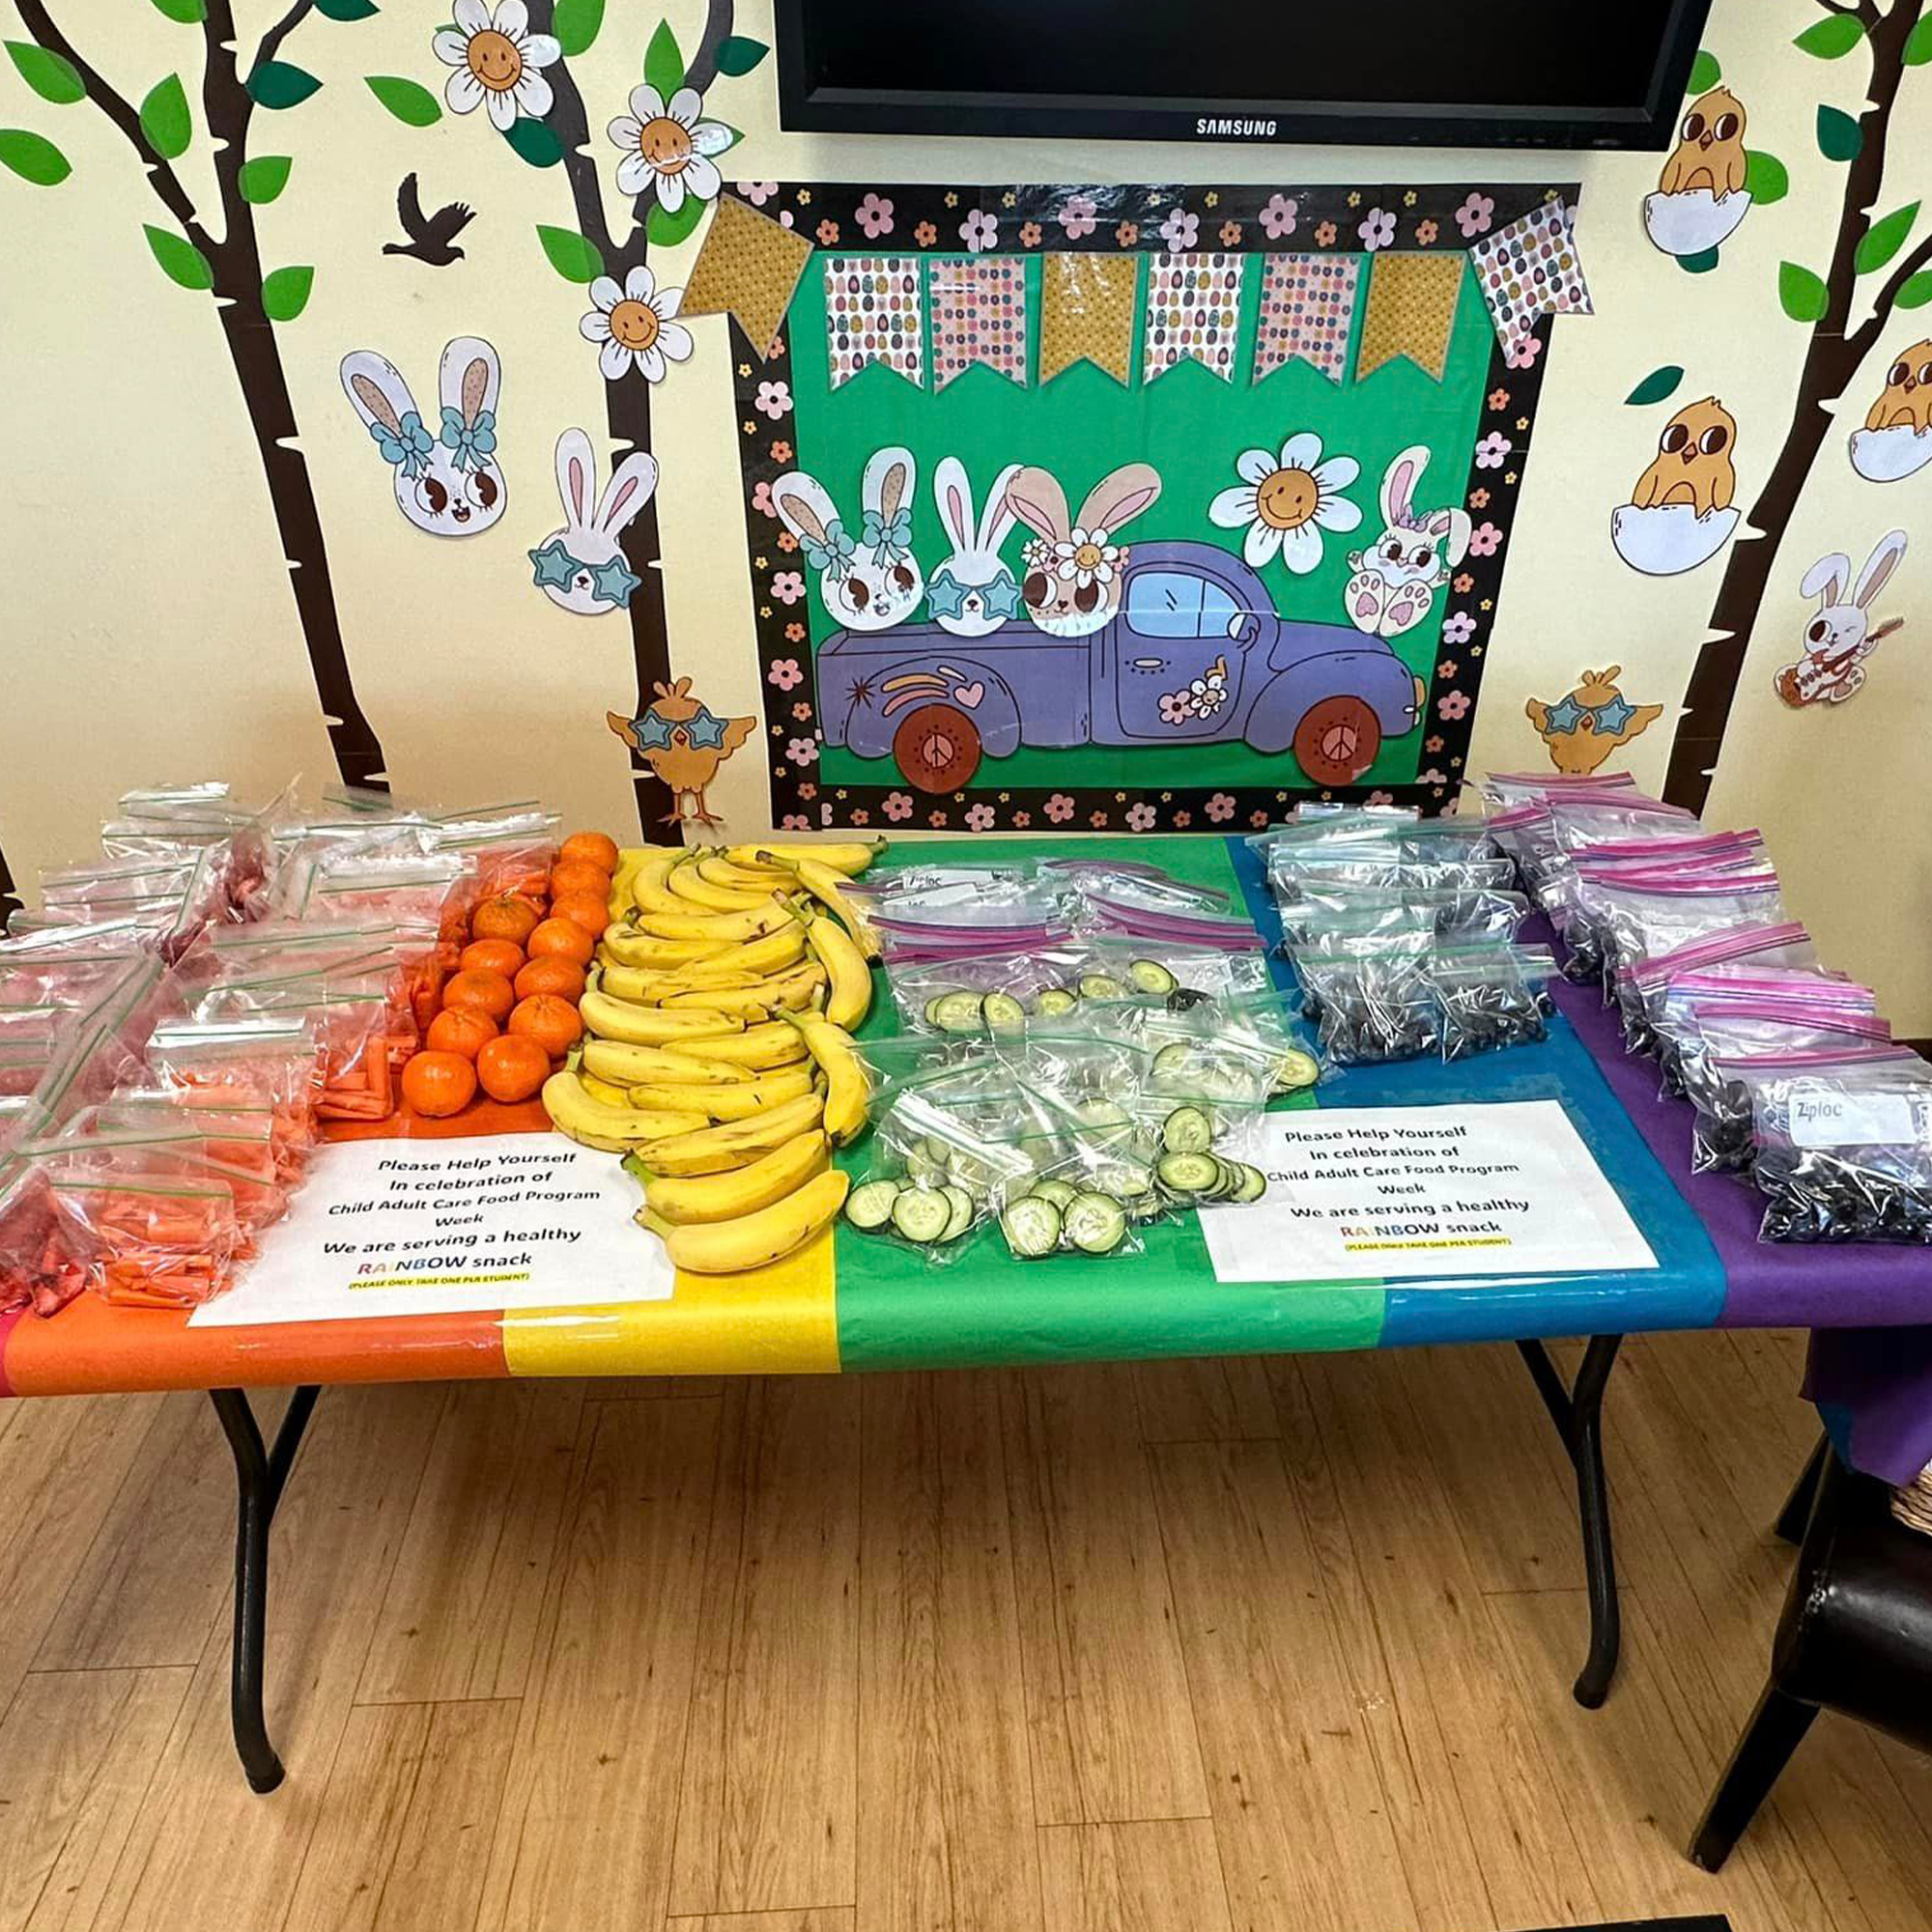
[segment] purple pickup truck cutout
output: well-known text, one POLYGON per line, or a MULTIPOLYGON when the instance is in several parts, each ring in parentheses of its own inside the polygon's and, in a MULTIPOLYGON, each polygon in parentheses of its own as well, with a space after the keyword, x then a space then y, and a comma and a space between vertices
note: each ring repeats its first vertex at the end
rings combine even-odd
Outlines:
POLYGON ((1342 624, 1282 619, 1259 577, 1241 559, 1209 544, 1182 540, 1132 544, 1119 614, 1091 638, 1056 639, 1018 618, 983 639, 962 639, 924 622, 869 634, 835 633, 816 654, 825 739, 863 757, 893 756, 908 784, 926 793, 954 793, 970 781, 983 756, 1004 757, 1018 748, 1244 742, 1266 755, 1293 750, 1307 779, 1323 788, 1352 784, 1370 768, 1383 742, 1416 728, 1427 691, 1385 641, 1342 624))

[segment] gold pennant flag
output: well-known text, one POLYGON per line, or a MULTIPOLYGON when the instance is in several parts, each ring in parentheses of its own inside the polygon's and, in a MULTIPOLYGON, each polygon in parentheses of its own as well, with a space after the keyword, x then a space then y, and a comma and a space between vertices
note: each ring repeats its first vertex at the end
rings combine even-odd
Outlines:
POLYGON ((680 312, 682 316, 727 313, 737 321, 760 357, 767 357, 781 331, 786 312, 813 251, 811 241, 733 198, 721 196, 689 279, 680 312))
POLYGON ((1369 271, 1369 288, 1354 380, 1361 382, 1397 356, 1407 356, 1439 383, 1443 378, 1464 270, 1463 253, 1377 253, 1369 271))
POLYGON ((1124 386, 1128 383, 1137 315, 1136 287, 1138 256, 1067 253, 1049 253, 1042 260, 1038 381, 1043 385, 1077 360, 1090 360, 1124 386))

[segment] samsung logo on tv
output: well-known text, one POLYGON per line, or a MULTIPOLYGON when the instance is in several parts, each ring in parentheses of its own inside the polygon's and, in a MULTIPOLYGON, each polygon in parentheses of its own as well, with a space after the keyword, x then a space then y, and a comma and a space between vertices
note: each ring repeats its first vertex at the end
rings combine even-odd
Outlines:
POLYGON ((1199 136, 1228 136, 1264 138, 1275 136, 1279 123, 1273 119, 1247 119, 1205 116, 1197 119, 1194 131, 1199 136))

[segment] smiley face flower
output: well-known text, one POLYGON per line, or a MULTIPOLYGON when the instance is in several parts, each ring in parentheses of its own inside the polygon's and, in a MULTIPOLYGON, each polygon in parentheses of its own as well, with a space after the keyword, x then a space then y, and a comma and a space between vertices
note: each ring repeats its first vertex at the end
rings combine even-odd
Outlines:
POLYGON ((1236 464, 1241 485, 1217 493, 1208 508, 1209 521, 1224 528, 1245 528, 1242 556, 1256 570, 1278 554, 1292 574, 1304 575, 1318 568, 1322 558, 1322 530, 1345 531, 1358 527, 1363 512, 1342 493, 1358 478, 1359 465, 1352 456, 1339 454, 1324 461, 1321 440, 1307 430, 1289 437, 1277 456, 1264 448, 1245 451, 1236 464))
POLYGON ((444 87, 445 102, 454 114, 468 114, 486 102, 489 120, 501 132, 509 129, 521 114, 538 119, 549 113, 554 103, 553 88, 540 71, 561 58, 560 43, 554 35, 529 33, 526 0, 499 0, 493 10, 488 0, 453 0, 453 27, 437 30, 431 42, 436 57, 454 70, 444 87))
POLYGON ((723 181, 713 158, 732 145, 732 133, 724 124, 701 119, 702 99, 695 88, 677 88, 668 102, 655 87, 645 82, 631 90, 628 113, 608 124, 608 136, 623 155, 615 174, 619 191, 632 197, 652 190, 668 213, 678 213, 688 194, 707 203, 718 195, 723 181))
POLYGON ((580 330, 585 339, 600 345, 599 368, 607 381, 615 381, 635 367, 652 384, 664 380, 668 362, 688 360, 694 346, 689 330, 676 319, 683 297, 682 288, 657 289, 652 271, 642 264, 631 268, 621 288, 611 276, 597 276, 588 289, 594 307, 581 318, 580 330))

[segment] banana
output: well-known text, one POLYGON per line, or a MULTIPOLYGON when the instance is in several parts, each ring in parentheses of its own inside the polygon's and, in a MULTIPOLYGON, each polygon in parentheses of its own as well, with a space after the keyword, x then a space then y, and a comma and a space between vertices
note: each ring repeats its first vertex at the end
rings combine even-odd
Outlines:
POLYGON ((627 924, 608 926, 602 938, 599 956, 609 964, 642 970, 668 970, 714 956, 729 950, 730 942, 723 940, 668 939, 645 934, 627 924))
POLYGON ((741 1032, 745 1023, 736 1015, 714 1009, 675 1012, 633 1005, 588 988, 579 1001, 579 1012, 587 1031, 600 1037, 641 1044, 660 1045, 741 1032))
POLYGON ((735 1273, 778 1262, 818 1235, 839 1211, 849 1188, 849 1176, 833 1169, 820 1174, 772 1205, 734 1219, 676 1227, 666 1239, 667 1254, 677 1268, 693 1273, 735 1273))
POLYGON ((761 905, 769 895, 768 891, 716 885, 704 878, 696 868, 697 854, 690 853, 667 874, 666 885, 672 895, 705 910, 741 911, 761 905))
POLYGON ((867 961, 846 932, 835 921, 804 914, 806 942, 827 975, 829 991, 825 1009, 827 1019, 849 1032, 861 1024, 868 1012, 872 997, 871 972, 867 961))
POLYGON ((781 976, 770 977, 742 987, 700 988, 669 994, 663 1000, 660 1010, 678 1012, 702 1009, 735 1014, 745 1021, 763 1020, 777 1012, 805 1007, 826 980, 824 969, 812 960, 781 976))
POLYGON ((580 1067, 572 1070, 577 1070, 584 1091, 593 1098, 608 1106, 627 1108, 631 1105, 628 1088, 585 1071, 580 1067))
MULTIPOLYGON (((842 874, 810 857, 781 860, 806 889, 837 917, 864 956, 868 959, 879 957, 879 944, 868 918, 845 894, 846 879, 842 874)), ((760 848, 762 855, 770 848, 760 848)))
POLYGON ((647 1208, 667 1223, 680 1225, 730 1220, 772 1205, 822 1172, 829 1165, 829 1146, 822 1131, 815 1128, 797 1135, 747 1166, 719 1175, 692 1178, 653 1175, 644 1181, 647 1208))
MULTIPOLYGON (((687 990, 701 986, 750 982, 796 964, 804 956, 808 938, 801 924, 789 923, 784 929, 731 948, 707 959, 690 962, 661 975, 657 986, 663 991, 687 990)), ((640 996, 653 1003, 660 995, 656 989, 640 996)))
POLYGON ((863 1130, 867 1122, 870 1082, 848 1035, 820 1013, 810 1011, 779 1015, 798 1030, 827 1083, 823 1117, 825 1129, 835 1148, 846 1145, 863 1130))
POLYGON ((644 1112, 674 1111, 701 1115, 709 1122, 743 1122, 771 1112, 811 1093, 811 1075, 804 1066, 783 1068, 752 1081, 717 1085, 652 1083, 635 1085, 628 1094, 631 1106, 644 1112))
POLYGON ((719 850, 708 850, 697 860, 696 868, 700 876, 715 885, 741 890, 756 890, 769 891, 775 887, 787 888, 791 885, 790 875, 781 868, 735 865, 719 850))
POLYGON ((586 1075, 617 1087, 629 1105, 628 1089, 644 1084, 686 1086, 740 1084, 748 1078, 748 1068, 700 1057, 702 1049, 713 1043, 707 1039, 693 1042, 689 1053, 648 1045, 591 1037, 584 1042, 582 1051, 582 1068, 586 1075))
POLYGON ((578 1143, 604 1151, 627 1152, 661 1142, 673 1142, 703 1129, 703 1117, 681 1111, 653 1111, 607 1106, 594 1098, 575 1072, 559 1071, 546 1081, 541 1096, 554 1127, 578 1143))
POLYGON ((848 876, 863 872, 887 846, 885 838, 868 841, 808 843, 767 841, 760 845, 740 845, 727 848, 725 856, 729 863, 741 867, 771 866, 805 857, 848 876))
POLYGON ((824 1101, 815 1092, 747 1121, 700 1128, 676 1137, 652 1143, 632 1165, 643 1179, 655 1174, 685 1177, 707 1176, 742 1168, 799 1134, 820 1124, 824 1101))
POLYGON ((748 1071, 760 1071, 793 1064, 808 1057, 805 1043, 794 1029, 775 1021, 747 1027, 744 1033, 721 1038, 707 1038, 692 1046, 692 1054, 701 1053, 707 1062, 735 1065, 748 1071))
POLYGON ((681 848, 654 848, 632 874, 627 883, 626 904, 623 910, 628 914, 632 909, 668 911, 679 909, 683 902, 668 890, 667 877, 682 856, 681 848))
POLYGON ((734 913, 697 911, 687 904, 677 911, 640 910, 634 923, 639 931, 658 938, 716 941, 726 945, 751 940, 782 929, 790 915, 781 903, 773 901, 766 905, 734 913))

